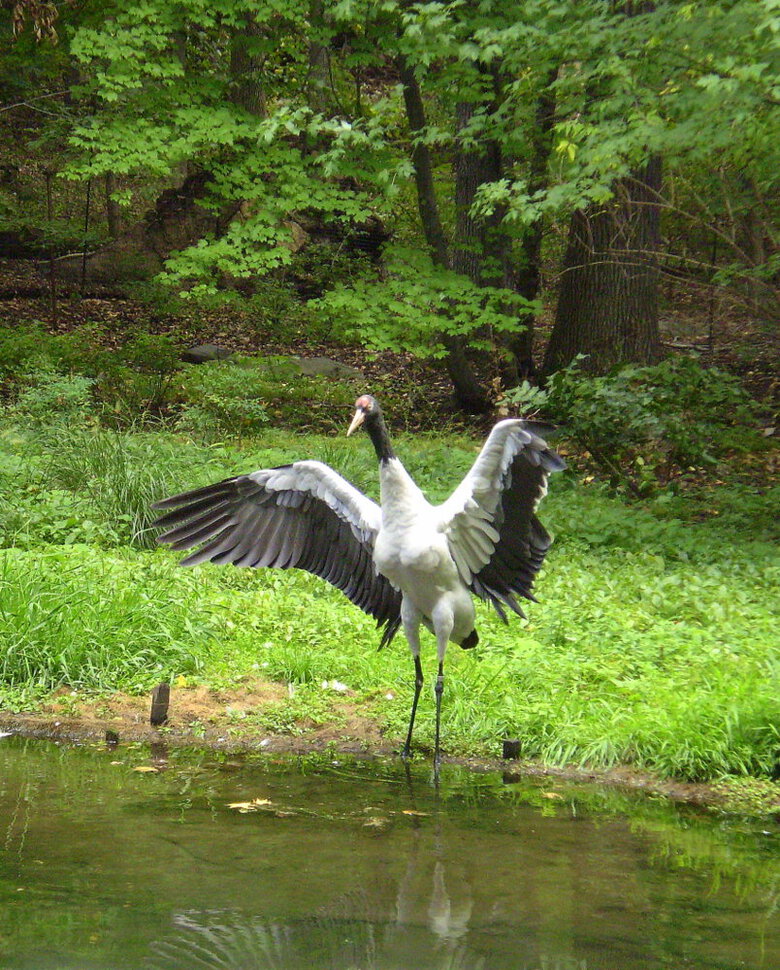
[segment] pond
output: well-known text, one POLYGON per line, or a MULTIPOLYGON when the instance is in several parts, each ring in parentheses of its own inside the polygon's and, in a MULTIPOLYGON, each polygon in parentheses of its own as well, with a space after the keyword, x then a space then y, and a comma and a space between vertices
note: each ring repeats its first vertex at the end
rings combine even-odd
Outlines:
POLYGON ((325 970, 615 970, 753 968, 780 968, 780 866, 777 829, 754 821, 717 817, 643 797, 553 780, 479 775, 444 765, 441 789, 432 789, 429 765, 415 765, 407 775, 401 763, 330 758, 274 760, 270 755, 237 756, 176 749, 74 747, 7 736, 0 740, 0 967, 10 970, 325 970))

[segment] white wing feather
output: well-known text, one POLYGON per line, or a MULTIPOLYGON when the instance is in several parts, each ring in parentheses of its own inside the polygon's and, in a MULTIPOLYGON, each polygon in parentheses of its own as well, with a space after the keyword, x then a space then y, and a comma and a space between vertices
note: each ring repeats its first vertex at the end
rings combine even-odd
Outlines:
POLYGON ((290 490, 309 494, 321 500, 365 539, 369 533, 375 537, 381 525, 382 515, 380 506, 364 494, 327 464, 313 460, 304 460, 276 469, 259 470, 247 476, 270 491, 285 491, 290 490))
MULTIPOLYGON (((455 491, 438 509, 439 519, 438 528, 447 535, 451 551, 463 581, 469 586, 474 575, 489 563, 499 539, 499 534, 493 523, 508 479, 508 472, 515 458, 530 445, 534 451, 547 447, 546 443, 524 428, 524 421, 516 419, 505 419, 494 426, 472 467, 455 491)), ((543 475, 538 500, 543 496, 546 484, 546 475, 543 475)))

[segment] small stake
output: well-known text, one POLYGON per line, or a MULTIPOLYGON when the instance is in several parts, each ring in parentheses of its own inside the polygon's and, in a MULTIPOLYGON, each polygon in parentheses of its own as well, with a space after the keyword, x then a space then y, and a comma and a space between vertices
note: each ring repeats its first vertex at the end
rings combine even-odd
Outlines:
POLYGON ((162 682, 152 691, 152 700, 150 716, 150 724, 155 727, 160 726, 166 723, 168 719, 168 710, 170 698, 170 684, 166 682, 162 682))
POLYGON ((516 739, 503 739, 503 751, 502 756, 504 760, 517 760, 520 756, 520 741, 516 739))

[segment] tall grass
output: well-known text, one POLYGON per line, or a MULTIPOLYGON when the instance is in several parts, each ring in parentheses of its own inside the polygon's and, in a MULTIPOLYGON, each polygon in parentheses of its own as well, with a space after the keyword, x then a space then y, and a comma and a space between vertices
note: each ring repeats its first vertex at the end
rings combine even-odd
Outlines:
POLYGON ((45 475, 50 483, 75 493, 86 495, 97 514, 134 545, 149 548, 154 546, 154 535, 148 527, 156 515, 151 508, 153 502, 176 489, 181 480, 191 473, 192 459, 181 446, 163 436, 117 432, 93 429, 75 429, 60 436, 44 465, 45 475))
POLYGON ((27 692, 65 686, 101 689, 147 686, 164 676, 197 671, 219 631, 219 623, 197 606, 197 585, 190 576, 175 574, 170 562, 112 557, 83 546, 57 546, 35 551, 0 550, 0 684, 27 692))

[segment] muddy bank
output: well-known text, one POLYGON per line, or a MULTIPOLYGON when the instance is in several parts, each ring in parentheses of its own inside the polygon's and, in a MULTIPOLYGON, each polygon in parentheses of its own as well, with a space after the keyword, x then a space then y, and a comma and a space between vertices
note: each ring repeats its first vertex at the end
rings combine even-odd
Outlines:
MULTIPOLYGON (((277 683, 258 681, 229 691, 201 686, 175 690, 167 721, 161 728, 150 725, 150 697, 117 693, 101 697, 82 696, 66 690, 56 691, 33 713, 11 713, 0 709, 0 731, 28 737, 75 742, 132 743, 177 746, 196 746, 225 751, 270 753, 290 756, 324 753, 369 757, 396 756, 402 739, 385 737, 376 721, 358 710, 348 697, 334 702, 335 721, 323 724, 303 720, 285 732, 270 731, 252 720, 254 712, 279 706, 287 695, 287 687, 277 683)), ((780 822, 780 784, 761 781, 730 781, 696 783, 666 779, 627 765, 611 768, 548 767, 528 760, 502 760, 497 749, 496 758, 475 758, 444 755, 444 764, 457 764, 478 772, 501 771, 508 779, 535 776, 609 785, 712 809, 774 816, 780 822)), ((415 760, 430 756, 420 749, 415 760)))

